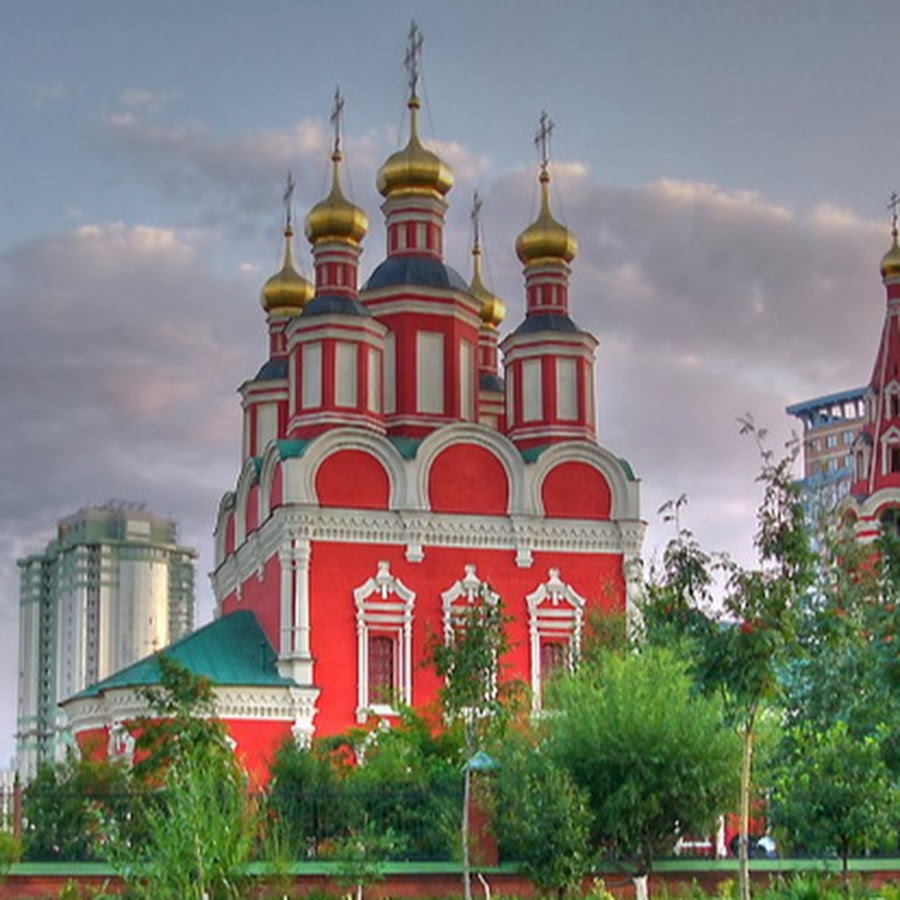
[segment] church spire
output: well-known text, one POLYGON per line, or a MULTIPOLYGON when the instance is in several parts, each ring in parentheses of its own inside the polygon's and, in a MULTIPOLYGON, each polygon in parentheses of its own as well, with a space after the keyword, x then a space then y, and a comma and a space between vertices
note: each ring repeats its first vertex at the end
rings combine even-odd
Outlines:
POLYGON ((550 176, 550 137, 555 126, 545 110, 540 115, 539 126, 535 136, 535 144, 539 153, 540 172, 539 179, 541 196, 539 216, 517 239, 516 250, 520 260, 526 266, 546 260, 557 260, 569 264, 577 253, 577 241, 574 235, 554 218, 550 210, 549 192, 550 176))
MULTIPOLYGON (((477 190, 473 197, 473 202, 470 217, 472 222, 473 240, 472 247, 473 273, 469 288, 471 294, 481 302, 480 317, 485 327, 496 330, 502 322, 505 317, 506 308, 504 303, 485 286, 482 273, 482 253, 480 237, 480 217, 482 206, 482 200, 477 190)), ((494 369, 496 373, 496 364, 494 369)))
MULTIPOLYGON (((342 116, 345 102, 339 88, 336 88, 331 119, 334 134, 331 158, 332 164, 332 184, 330 194, 310 210, 306 220, 306 236, 314 248, 324 242, 339 242, 358 246, 368 230, 368 220, 364 211, 347 200, 343 193, 340 180, 340 167, 343 157, 340 147, 342 116)), ((317 287, 321 287, 320 274, 317 267, 317 287)))
POLYGON ((451 171, 438 155, 423 146, 418 133, 418 115, 421 104, 417 91, 420 73, 423 37, 414 20, 408 35, 408 44, 404 59, 409 90, 407 105, 410 115, 410 134, 406 146, 389 157, 378 172, 377 187, 380 193, 387 198, 401 194, 411 194, 443 198, 453 185, 453 176, 451 171))
POLYGON ((892 245, 882 259, 880 268, 882 277, 886 284, 890 280, 897 279, 900 274, 900 246, 898 246, 898 207, 900 207, 900 198, 896 191, 892 191, 887 208, 892 213, 891 226, 892 245))
POLYGON ((892 192, 887 207, 891 214, 891 246, 881 261, 880 268, 886 295, 886 308, 882 332, 874 363, 866 397, 866 420, 862 437, 855 445, 856 465, 856 479, 852 489, 853 494, 867 497, 883 489, 900 489, 900 247, 898 243, 898 213, 900 198, 896 192, 892 192))
POLYGON ((478 421, 501 431, 505 426, 505 408, 504 383, 499 373, 498 328, 505 316, 505 304, 485 286, 482 274, 481 223, 482 200, 477 190, 474 194, 471 212, 472 230, 472 251, 473 272, 469 290, 480 304, 479 312, 481 323, 478 334, 478 404, 477 411, 478 421))
POLYGON ((282 269, 265 281, 260 293, 260 302, 269 317, 288 317, 298 314, 315 293, 311 283, 295 269, 292 254, 292 241, 294 233, 292 226, 292 197, 296 184, 290 171, 287 175, 286 188, 283 196, 284 210, 284 252, 282 269))
POLYGON ((569 264, 577 254, 577 242, 573 234, 552 216, 549 197, 550 169, 550 139, 554 126, 546 112, 542 112, 535 138, 539 158, 540 210, 536 220, 522 232, 516 242, 516 252, 524 267, 527 318, 501 343, 505 363, 507 390, 506 423, 508 436, 522 449, 573 439, 596 440, 593 386, 594 350, 598 341, 589 333, 581 331, 569 317, 569 264))

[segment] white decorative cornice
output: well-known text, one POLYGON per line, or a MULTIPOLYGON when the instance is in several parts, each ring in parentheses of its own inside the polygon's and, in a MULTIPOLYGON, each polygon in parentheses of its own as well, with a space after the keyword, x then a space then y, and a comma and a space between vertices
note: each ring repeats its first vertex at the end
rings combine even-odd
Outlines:
POLYGON ((529 359, 538 356, 570 357, 583 358, 586 353, 592 354, 598 343, 597 339, 589 332, 581 331, 571 332, 549 331, 545 330, 521 334, 513 332, 506 336, 499 344, 504 356, 504 364, 508 365, 521 359, 529 359))
POLYGON ((515 553, 519 567, 527 567, 534 552, 564 552, 594 554, 640 554, 646 524, 636 520, 614 521, 563 519, 544 519, 535 516, 493 517, 418 512, 414 514, 379 510, 353 510, 292 505, 278 508, 261 527, 256 538, 241 545, 211 575, 216 596, 221 598, 260 570, 260 560, 266 561, 278 553, 286 539, 402 546, 411 560, 420 559, 429 546, 499 550, 515 553))
MULTIPOLYGON (((263 686, 239 685, 235 686, 215 686, 214 691, 213 717, 222 720, 255 720, 295 722, 299 720, 311 720, 315 713, 315 704, 319 691, 315 688, 303 688, 291 685, 269 685, 263 686)), ((114 688, 93 696, 73 698, 62 703, 67 715, 69 728, 73 734, 96 729, 121 727, 123 723, 153 715, 153 711, 143 696, 133 688, 114 688)))

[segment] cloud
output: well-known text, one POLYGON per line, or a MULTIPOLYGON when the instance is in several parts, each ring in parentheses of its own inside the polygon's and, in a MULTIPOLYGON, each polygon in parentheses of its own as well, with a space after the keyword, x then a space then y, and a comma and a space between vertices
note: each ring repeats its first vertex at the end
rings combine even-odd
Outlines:
MULTIPOLYGON (((198 123, 148 124, 139 105, 105 123, 103 144, 187 213, 180 225, 161 226, 94 223, 18 245, 0 257, 0 414, 15 426, 14 448, 0 457, 0 587, 7 599, 16 596, 14 557, 43 546, 58 516, 113 496, 132 498, 181 521, 183 538, 203 551, 197 577, 209 601, 203 573, 211 567, 211 533, 218 498, 233 487, 239 465, 240 405, 234 389, 265 360, 265 324, 255 296, 261 282, 275 268, 281 240, 269 226, 278 213, 283 172, 292 167, 300 183, 300 209, 320 198, 327 182, 329 135, 322 121, 307 118, 289 129, 223 140, 198 123), (240 241, 241 232, 269 235, 267 257, 253 240, 240 241)), ((888 242, 884 227, 832 206, 796 211, 753 191, 665 178, 629 189, 599 184, 583 162, 554 164, 552 210, 579 238, 580 251, 572 266, 570 305, 573 320, 599 337, 596 366, 600 442, 630 461, 642 481, 643 511, 652 525, 646 549, 651 556, 671 533, 654 515, 662 501, 688 493, 682 520, 711 549, 727 549, 749 562, 758 462, 754 445, 738 436, 735 418, 749 411, 772 432, 776 446, 791 430, 783 408, 787 403, 865 383, 885 309, 877 262, 888 242)), ((524 314, 522 275, 514 240, 536 215, 537 169, 494 177, 488 160, 469 148, 453 147, 458 183, 449 196, 446 260, 462 273, 469 274, 469 189, 479 182, 484 201, 485 264, 491 287, 509 306, 505 329, 514 328, 524 314)), ((374 225, 365 243, 364 267, 373 268, 383 256, 374 172, 391 150, 385 130, 347 139, 354 194, 374 225)), ((11 659, 0 670, 0 684, 14 682, 11 659)), ((0 622, 15 620, 11 600, 0 607, 0 622)))
MULTIPOLYGON (((11 451, 0 456, 0 577, 13 598, 14 555, 38 549, 57 518, 83 505, 119 496, 145 501, 158 512, 176 516, 190 540, 208 550, 210 527, 219 495, 232 478, 240 431, 240 409, 235 387, 257 369, 265 347, 264 322, 252 282, 215 276, 207 256, 208 238, 153 227, 92 224, 68 233, 21 244, 0 257, 0 377, 6 388, 0 398, 1 414, 16 427, 11 451), (26 549, 21 536, 41 539, 26 549), (241 336, 258 333, 256 343, 241 336)), ((212 566, 208 553, 201 566, 212 566)))
MULTIPOLYGON (((217 228, 239 237, 244 230, 257 231, 262 216, 280 213, 280 190, 287 172, 292 169, 299 186, 295 200, 302 209, 323 198, 330 171, 331 134, 321 119, 305 118, 288 129, 263 131, 223 140, 199 122, 165 123, 147 121, 142 107, 108 115, 96 136, 98 147, 149 181, 163 196, 185 208, 190 224, 217 228)), ((367 157, 372 153, 372 136, 365 136, 359 143, 360 156, 367 157)), ((346 154, 355 165, 357 148, 351 145, 346 154)))
MULTIPOLYGON (((603 186, 575 167, 557 167, 552 194, 553 211, 576 233, 581 249, 572 266, 570 310, 576 322, 599 337, 596 364, 601 442, 628 458, 643 481, 643 510, 651 525, 648 553, 670 536, 653 514, 662 501, 687 491, 690 501, 684 520, 713 548, 729 550, 750 563, 758 461, 753 443, 738 436, 736 418, 748 412, 772 432, 773 449, 780 450, 795 423, 783 413, 788 403, 866 383, 884 312, 884 294, 878 271, 879 257, 888 244, 884 226, 824 205, 804 214, 753 192, 667 179, 631 188, 603 186)), ((508 303, 510 328, 523 313, 522 278, 513 247, 515 236, 533 216, 534 173, 520 172, 500 177, 485 193, 485 215, 491 227, 491 287, 508 303)))
POLYGON ((130 110, 143 111, 157 113, 162 111, 171 101, 180 95, 176 92, 163 92, 144 89, 133 88, 123 92, 119 99, 122 106, 130 110))
POLYGON ((58 81, 54 82, 35 85, 31 89, 31 96, 33 107, 40 109, 46 107, 63 99, 67 90, 64 83, 58 81))
POLYGON ((458 142, 435 140, 429 140, 424 142, 427 147, 437 153, 453 172, 456 180, 464 182, 474 182, 484 175, 490 166, 490 158, 485 155, 475 154, 468 148, 458 142))

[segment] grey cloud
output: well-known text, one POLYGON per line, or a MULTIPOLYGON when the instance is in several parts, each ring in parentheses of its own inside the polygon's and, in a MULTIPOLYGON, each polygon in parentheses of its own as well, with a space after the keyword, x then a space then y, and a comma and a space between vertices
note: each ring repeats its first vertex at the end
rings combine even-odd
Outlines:
MULTIPOLYGON (((887 240, 877 227, 844 216, 793 213, 752 195, 669 181, 628 190, 597 185, 585 173, 571 170, 558 179, 567 221, 580 239, 581 251, 573 264, 572 318, 598 335, 597 374, 601 442, 629 460, 643 481, 644 515, 653 524, 647 546, 650 553, 669 536, 654 512, 665 499, 688 492, 685 520, 709 546, 749 558, 757 463, 753 445, 737 436, 736 417, 748 411, 773 431, 776 445, 789 433, 784 404, 866 381, 885 302, 876 267, 887 240)), ((138 499, 181 521, 183 538, 204 552, 198 570, 204 606, 209 609, 210 536, 219 495, 234 486, 239 463, 240 415, 236 385, 255 372, 265 356, 265 323, 255 295, 279 251, 276 234, 267 261, 240 244, 223 245, 204 233, 110 225, 89 227, 15 247, 0 258, 0 414, 14 424, 14 440, 0 462, 0 624, 14 621, 15 556, 42 546, 56 519, 82 505, 116 496, 138 499), (214 250, 232 272, 245 262, 258 263, 256 276, 227 278, 215 273, 214 250)), ((268 182, 294 152, 311 161, 322 149, 293 141, 243 141, 226 147, 200 128, 177 135, 138 131, 125 124, 107 136, 134 165, 168 183, 168 170, 181 171, 192 198, 225 191, 232 179, 246 228, 260 230, 260 175, 268 182)), ((534 213, 535 172, 511 174, 483 185, 487 269, 493 288, 508 304, 507 327, 515 327, 523 312, 522 277, 513 242, 534 213)), ((447 261, 468 276, 468 208, 475 175, 465 173, 450 196, 447 261)), ((374 226, 366 242, 366 267, 383 257, 377 200, 370 185, 361 199, 374 226)), ((14 683, 13 659, 0 661, 0 686, 14 683)), ((374 181, 374 169, 356 168, 356 188, 374 181)))

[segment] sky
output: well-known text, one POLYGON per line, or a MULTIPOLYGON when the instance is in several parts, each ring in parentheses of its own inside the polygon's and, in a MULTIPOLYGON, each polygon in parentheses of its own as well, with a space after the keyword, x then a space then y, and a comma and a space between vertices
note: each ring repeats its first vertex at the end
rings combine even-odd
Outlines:
MULTIPOLYGON (((783 411, 786 404, 867 383, 885 308, 877 264, 889 245, 888 196, 899 184, 900 117, 894 104, 900 7, 894 0, 753 0, 557 0, 456 0, 452 3, 355 0, 130 0, 10 0, 0 8, 0 510, 0 765, 14 750, 18 584, 16 559, 43 548, 63 515, 114 498, 138 501, 179 521, 181 541, 198 549, 198 622, 211 616, 212 530, 219 498, 237 482, 240 448, 239 385, 265 361, 267 331, 257 295, 262 282, 280 266, 283 186, 289 169, 298 182, 293 211, 298 221, 327 191, 331 99, 338 85, 344 96, 345 187, 371 220, 361 264, 362 280, 385 255, 375 176, 380 163, 406 140, 404 45, 412 18, 424 32, 422 135, 456 172, 445 238, 446 260, 468 279, 471 195, 480 191, 487 281, 508 306, 506 327, 514 328, 524 313, 523 282, 513 243, 537 212, 535 132, 543 109, 555 123, 551 146, 553 210, 580 239, 569 293, 572 318, 599 338, 596 365, 600 443, 630 461, 641 483, 648 564, 674 532, 656 511, 666 500, 687 495, 680 519, 708 550, 725 551, 750 565, 758 496, 756 447, 738 432, 737 418, 751 413, 778 452, 795 424, 783 411)), ((310 249, 301 238, 294 253, 309 275, 310 249)))

